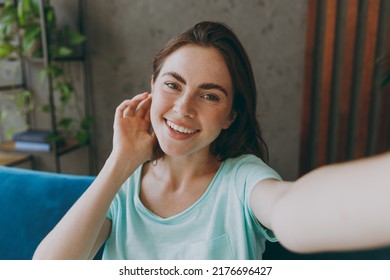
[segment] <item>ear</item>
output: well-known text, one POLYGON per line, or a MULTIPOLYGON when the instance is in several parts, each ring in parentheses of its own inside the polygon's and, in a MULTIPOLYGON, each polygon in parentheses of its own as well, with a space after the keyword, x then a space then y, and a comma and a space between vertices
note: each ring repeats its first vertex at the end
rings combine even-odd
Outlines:
POLYGON ((153 93, 154 87, 154 75, 152 75, 151 78, 151 88, 150 93, 153 93))
POLYGON ((229 115, 227 120, 226 120, 224 125, 223 128, 224 129, 228 129, 234 121, 236 119, 237 113, 234 111, 232 111, 229 115))

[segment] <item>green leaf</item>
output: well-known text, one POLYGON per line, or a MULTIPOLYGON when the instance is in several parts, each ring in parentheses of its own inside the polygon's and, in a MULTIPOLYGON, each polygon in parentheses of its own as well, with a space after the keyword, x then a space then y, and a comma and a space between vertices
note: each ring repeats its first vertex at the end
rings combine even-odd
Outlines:
POLYGON ((40 25, 38 24, 34 24, 27 27, 26 27, 22 41, 22 45, 24 53, 29 56, 33 56, 34 51, 40 46, 41 38, 41 32, 40 25))
POLYGON ((7 118, 8 114, 8 112, 6 111, 2 111, 0 117, 1 122, 4 123, 7 118))
POLYGON ((61 138, 59 134, 54 132, 50 133, 45 139, 46 141, 50 143, 54 143, 58 142, 61 138))
POLYGON ((25 113, 30 112, 34 107, 33 96, 32 92, 28 90, 24 90, 21 94, 23 99, 24 99, 25 103, 25 105, 24 109, 25 113))
POLYGON ((39 49, 38 47, 40 43, 39 39, 33 38, 29 38, 27 39, 23 39, 22 42, 22 46, 23 52, 26 56, 35 57, 33 56, 37 57, 37 55, 35 55, 36 50, 39 49))
POLYGON ((6 25, 11 25, 16 23, 17 16, 17 12, 15 7, 14 7, 10 1, 4 5, 4 6, 0 14, 0 23, 6 25))
POLYGON ((32 93, 29 91, 25 90, 16 95, 16 97, 15 104, 19 111, 23 111, 21 112, 24 113, 28 112, 31 108, 31 106, 29 106, 31 102, 32 93))
POLYGON ((62 57, 71 55, 73 52, 73 50, 67 47, 63 46, 62 46, 58 48, 57 52, 58 56, 62 57))
POLYGON ((56 16, 55 11, 53 7, 50 6, 46 8, 46 17, 47 25, 49 29, 55 29, 56 27, 56 16))
POLYGON ((28 90, 24 90, 22 93, 22 96, 25 98, 31 98, 32 96, 32 92, 28 90))
POLYGON ((46 75, 52 75, 50 76, 54 79, 58 77, 63 74, 63 69, 55 65, 51 65, 51 66, 41 69, 40 78, 42 82, 44 80, 46 75))
POLYGON ((18 2, 17 9, 17 15, 19 23, 19 26, 26 26, 32 22, 37 21, 40 15, 39 14, 39 7, 37 3, 36 4, 34 0, 21 0, 18 2))
POLYGON ((62 93, 71 93, 73 90, 73 85, 71 83, 67 82, 61 82, 56 84, 54 89, 57 90, 62 93))
POLYGON ((22 0, 24 1, 20 1, 17 6, 17 13, 18 21, 20 26, 24 26, 26 23, 26 19, 25 15, 24 10, 26 3, 26 1, 22 0))
POLYGON ((88 130, 92 124, 93 122, 93 118, 90 116, 88 116, 84 118, 81 123, 81 128, 84 130, 88 130))
POLYGON ((65 33, 67 37, 68 43, 73 46, 79 45, 79 44, 83 43, 86 39, 86 37, 80 33, 74 30, 73 30, 67 26, 66 29, 66 33, 65 33))
POLYGON ((72 96, 72 92, 65 92, 61 93, 60 99, 62 106, 64 106, 69 103, 69 100, 70 102, 72 96))
POLYGON ((0 34, 1 38, 0 39, 1 41, 5 41, 9 42, 10 40, 8 33, 9 33, 7 28, 8 26, 1 25, 1 22, 0 24, 0 34))
POLYGON ((38 24, 33 24, 26 27, 24 35, 24 40, 31 40, 40 39, 41 34, 40 36, 41 29, 40 25, 37 23, 38 24))
POLYGON ((14 50, 15 52, 15 47, 8 43, 3 43, 5 44, 0 45, 0 58, 2 59, 7 57, 13 53, 14 50))
POLYGON ((52 65, 48 68, 50 75, 53 77, 51 78, 56 78, 63 74, 63 69, 60 67, 56 65, 52 65))
POLYGON ((54 89, 60 93, 60 97, 61 105, 64 106, 69 103, 69 102, 71 99, 73 91, 73 86, 71 83, 67 82, 63 82, 55 84, 54 89))
POLYGON ((69 118, 65 118, 61 119, 58 123, 59 126, 64 128, 67 131, 69 131, 71 126, 72 126, 73 122, 73 119, 69 118))
POLYGON ((51 112, 51 108, 50 105, 45 105, 41 107, 41 111, 47 113, 51 112))
POLYGON ((34 14, 34 17, 39 18, 40 16, 39 6, 38 1, 31 1, 31 11, 33 16, 34 14))
POLYGON ((12 126, 8 128, 6 132, 6 135, 7 139, 11 139, 14 131, 14 127, 12 126))
POLYGON ((25 107, 26 103, 26 101, 23 97, 19 96, 16 100, 15 104, 18 109, 19 110, 20 110, 25 107))
POLYGON ((40 76, 40 80, 41 82, 45 81, 46 77, 47 77, 47 73, 46 69, 41 69, 40 71, 39 78, 40 76))
POLYGON ((76 138, 81 145, 87 144, 89 139, 89 136, 87 131, 83 130, 78 130, 76 134, 76 138))

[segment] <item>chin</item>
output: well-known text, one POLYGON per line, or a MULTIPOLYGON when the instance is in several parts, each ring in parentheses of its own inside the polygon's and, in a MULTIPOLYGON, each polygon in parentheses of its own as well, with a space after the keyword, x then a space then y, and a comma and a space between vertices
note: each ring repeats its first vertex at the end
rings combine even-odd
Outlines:
POLYGON ((164 156, 175 157, 177 157, 176 158, 185 156, 189 154, 189 152, 190 151, 186 150, 177 149, 177 147, 170 148, 168 147, 164 147, 160 146, 164 156))
POLYGON ((161 151, 162 151, 163 155, 163 156, 167 156, 175 158, 180 158, 192 155, 198 152, 197 151, 197 150, 192 148, 187 145, 180 145, 172 143, 165 143, 159 142, 161 151))

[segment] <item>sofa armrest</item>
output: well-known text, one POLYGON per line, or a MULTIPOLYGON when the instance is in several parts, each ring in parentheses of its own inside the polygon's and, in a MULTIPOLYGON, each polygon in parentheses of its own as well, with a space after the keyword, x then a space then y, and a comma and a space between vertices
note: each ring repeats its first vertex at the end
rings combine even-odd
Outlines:
POLYGON ((61 174, 22 169, 11 167, 0 167, 0 259, 31 259, 36 248, 40 242, 57 223, 67 211, 94 180, 94 177, 88 176, 61 174))

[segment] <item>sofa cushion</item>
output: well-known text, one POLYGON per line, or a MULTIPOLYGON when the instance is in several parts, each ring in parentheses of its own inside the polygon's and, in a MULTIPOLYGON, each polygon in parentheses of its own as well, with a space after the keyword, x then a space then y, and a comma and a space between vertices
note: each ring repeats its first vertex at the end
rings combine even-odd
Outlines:
POLYGON ((31 259, 36 248, 40 242, 57 223, 78 198, 87 188, 95 177, 85 176, 59 174, 8 167, 0 167, 0 259, 31 259))

